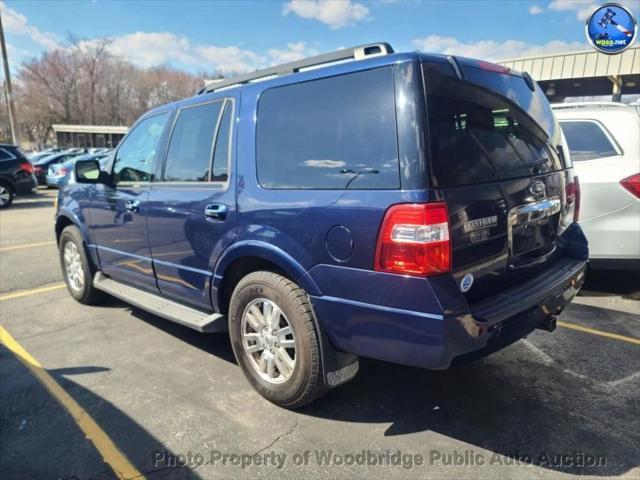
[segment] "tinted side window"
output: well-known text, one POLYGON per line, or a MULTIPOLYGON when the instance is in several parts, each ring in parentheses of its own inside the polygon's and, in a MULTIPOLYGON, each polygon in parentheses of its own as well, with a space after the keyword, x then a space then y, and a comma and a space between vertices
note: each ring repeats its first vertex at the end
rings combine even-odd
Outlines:
POLYGON ((164 171, 164 181, 197 182, 208 181, 212 155, 213 141, 215 130, 223 103, 222 101, 210 103, 184 108, 179 113, 172 133, 164 171))
POLYGON ((213 169, 211 179, 213 181, 226 182, 228 179, 229 161, 229 157, 232 123, 233 103, 227 100, 216 139, 216 143, 213 164, 213 169))
POLYGON ((562 121, 560 123, 568 144, 573 161, 581 161, 618 155, 617 150, 606 135, 601 126, 594 122, 588 121, 562 121))
POLYGON ((394 92, 391 67, 372 70, 275 88, 264 92, 259 101, 257 125, 257 170, 260 184, 267 188, 332 189, 388 189, 400 187, 396 136, 394 92))
POLYGON ((115 183, 130 181, 135 182, 144 182, 153 180, 155 166, 156 150, 168 116, 167 112, 147 118, 140 122, 122 143, 116 154, 113 170, 113 178, 115 183))

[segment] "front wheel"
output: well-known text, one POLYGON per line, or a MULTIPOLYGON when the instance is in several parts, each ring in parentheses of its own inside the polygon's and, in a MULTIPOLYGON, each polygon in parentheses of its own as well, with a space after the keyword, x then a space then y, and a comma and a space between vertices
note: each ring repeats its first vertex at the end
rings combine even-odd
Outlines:
POLYGON ((229 310, 229 328, 232 346, 238 363, 251 384, 263 397, 280 406, 288 408, 300 407, 316 399, 326 391, 322 376, 319 339, 311 306, 304 290, 287 278, 272 272, 262 271, 249 274, 239 282, 233 293, 229 310))
POLYGON ((104 294, 93 287, 93 269, 85 250, 82 236, 78 228, 74 226, 67 226, 60 235, 59 244, 59 252, 61 265, 64 279, 67 287, 72 297, 81 303, 86 304, 93 304, 103 299, 104 294))

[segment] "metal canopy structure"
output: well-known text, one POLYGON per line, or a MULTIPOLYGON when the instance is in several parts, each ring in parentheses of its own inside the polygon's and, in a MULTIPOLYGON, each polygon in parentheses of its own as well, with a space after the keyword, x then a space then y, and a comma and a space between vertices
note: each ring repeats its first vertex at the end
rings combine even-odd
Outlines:
POLYGON ((500 64, 518 71, 528 72, 541 86, 551 101, 560 102, 566 97, 612 95, 612 101, 620 101, 621 94, 640 94, 640 46, 635 46, 615 55, 608 55, 592 50, 546 55, 501 61, 500 64))
POLYGON ((56 139, 57 147, 62 148, 79 147, 83 148, 100 147, 107 147, 111 148, 115 147, 128 131, 128 127, 124 126, 108 126, 86 125, 72 125, 54 124, 52 127, 56 139))

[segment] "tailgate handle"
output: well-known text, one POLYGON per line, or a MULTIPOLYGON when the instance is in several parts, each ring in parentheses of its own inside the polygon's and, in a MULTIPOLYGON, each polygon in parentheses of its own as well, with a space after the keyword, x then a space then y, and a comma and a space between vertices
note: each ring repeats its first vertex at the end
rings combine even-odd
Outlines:
POLYGON ((543 200, 512 208, 509 212, 508 219, 509 227, 516 225, 519 225, 546 218, 560 212, 561 208, 561 201, 559 197, 554 197, 552 198, 543 200))

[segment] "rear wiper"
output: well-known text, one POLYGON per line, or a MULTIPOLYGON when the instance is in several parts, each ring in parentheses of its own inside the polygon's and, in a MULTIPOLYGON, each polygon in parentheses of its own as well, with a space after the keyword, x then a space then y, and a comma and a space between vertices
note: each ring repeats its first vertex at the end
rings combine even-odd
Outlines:
POLYGON ((340 170, 341 175, 342 174, 356 174, 345 184, 345 189, 348 189, 353 181, 357 179, 360 175, 365 174, 378 174, 380 170, 373 169, 357 171, 357 172, 351 169, 344 169, 340 170))

